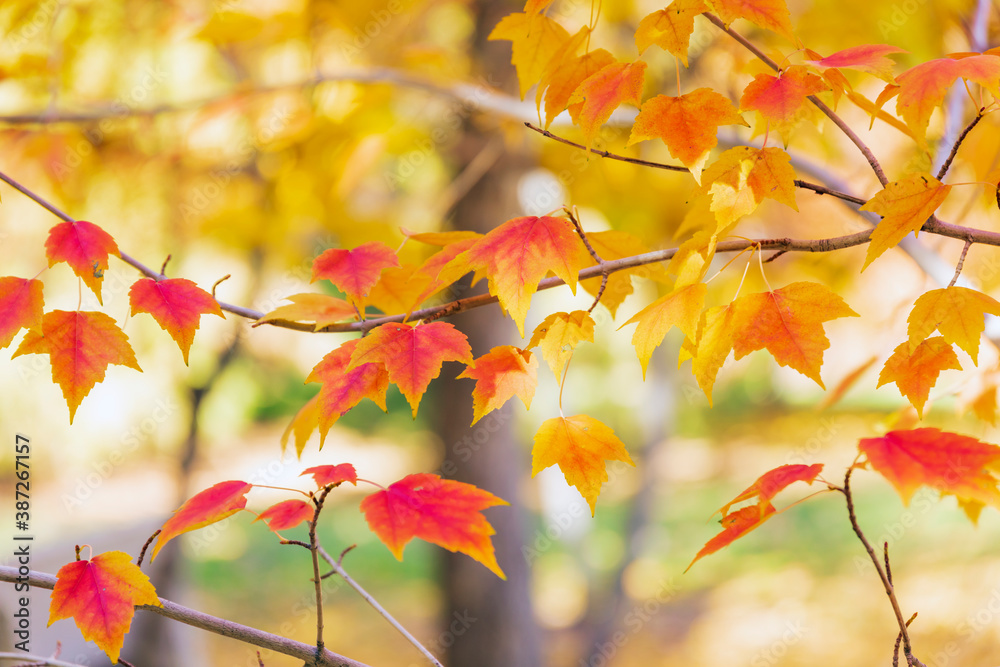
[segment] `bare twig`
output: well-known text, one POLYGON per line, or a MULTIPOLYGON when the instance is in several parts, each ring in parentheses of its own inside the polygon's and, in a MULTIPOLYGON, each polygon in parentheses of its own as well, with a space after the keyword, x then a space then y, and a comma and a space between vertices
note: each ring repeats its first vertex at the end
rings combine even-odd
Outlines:
POLYGON ((319 556, 318 551, 320 547, 317 537, 317 527, 319 516, 326 498, 334 486, 328 485, 322 490, 318 496, 312 499, 315 507, 313 517, 309 524, 309 547, 311 554, 313 569, 313 578, 316 601, 316 620, 317 630, 316 651, 317 659, 321 656, 324 648, 323 630, 324 626, 322 590, 322 580, 319 570, 319 556))
MULTIPOLYGON (((571 221, 577 233, 581 239, 592 258, 601 266, 605 261, 600 257, 591 244, 584 231, 580 222, 571 208, 564 206, 563 209, 571 221)), ((592 304, 587 312, 591 312, 595 309, 604 293, 608 283, 609 275, 607 271, 603 271, 601 284, 592 304)))
POLYGON ((148 548, 156 537, 161 533, 161 529, 157 529, 146 541, 143 546, 137 559, 136 567, 141 567, 143 561, 148 548))
POLYGON ((983 109, 979 109, 977 114, 956 139, 947 158, 936 175, 937 180, 942 180, 947 173, 960 147, 967 136, 984 117, 983 109))
POLYGON ((0 655, 0 661, 12 660, 23 661, 30 661, 31 665, 58 667, 85 667, 77 663, 72 663, 36 655, 21 652, 13 653, 2 652, 0 655))
POLYGON ((956 266, 955 273, 952 279, 948 285, 948 287, 955 286, 962 271, 967 254, 972 244, 972 240, 966 240, 966 241, 956 266))

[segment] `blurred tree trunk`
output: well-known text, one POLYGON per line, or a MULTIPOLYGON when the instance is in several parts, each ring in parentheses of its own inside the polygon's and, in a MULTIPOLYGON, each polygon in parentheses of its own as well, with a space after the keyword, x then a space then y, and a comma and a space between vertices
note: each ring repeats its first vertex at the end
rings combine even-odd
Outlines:
MULTIPOLYGON (((530 603, 530 570, 521 550, 527 531, 526 513, 520 499, 521 478, 529 466, 524 448, 516 440, 512 429, 515 406, 509 404, 469 427, 472 420, 471 380, 454 380, 455 370, 439 384, 438 431, 447 448, 442 472, 451 478, 479 486, 510 502, 511 506, 488 511, 488 518, 498 533, 494 538, 498 561, 508 578, 505 582, 466 555, 445 553, 443 578, 447 601, 443 631, 437 645, 447 651, 449 667, 531 667, 542 664, 540 634, 530 603)), ((452 221, 456 229, 486 232, 506 220, 521 214, 517 198, 517 182, 531 164, 525 155, 502 151, 494 152, 498 145, 471 120, 457 154, 466 193, 457 200, 452 221), (485 172, 481 172, 484 155, 499 156, 485 172), (482 173, 474 185, 468 187, 468 172, 482 173)), ((510 72, 509 44, 486 41, 486 37, 503 15, 519 9, 506 3, 481 1, 471 5, 478 23, 473 49, 478 55, 484 75, 510 72)), ((452 320, 469 338, 475 357, 516 339, 516 327, 494 306, 461 314, 452 320)))

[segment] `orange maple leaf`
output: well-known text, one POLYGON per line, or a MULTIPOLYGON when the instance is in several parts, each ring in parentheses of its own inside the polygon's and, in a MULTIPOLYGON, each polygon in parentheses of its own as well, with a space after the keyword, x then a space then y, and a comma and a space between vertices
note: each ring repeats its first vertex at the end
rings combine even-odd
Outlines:
POLYGON ((409 239, 433 246, 444 247, 460 242, 481 237, 483 235, 476 232, 464 230, 456 230, 441 232, 414 232, 402 227, 398 230, 409 239))
POLYGON ((669 329, 676 325, 689 340, 696 340, 707 288, 703 282, 682 287, 658 299, 631 318, 622 327, 635 322, 639 323, 631 340, 641 364, 644 378, 653 352, 662 342, 669 329))
POLYGON ((748 125, 729 100, 710 88, 701 88, 677 97, 661 95, 648 99, 642 106, 633 126, 627 146, 650 138, 660 138, 667 146, 672 156, 678 159, 689 169, 696 180, 700 182, 701 171, 709 156, 710 151, 717 145, 717 132, 720 125, 748 125))
POLYGON ((486 270, 490 294, 498 297, 500 304, 516 323, 522 338, 524 334, 524 321, 538 282, 550 271, 566 282, 575 295, 579 271, 593 262, 569 221, 563 218, 548 216, 529 216, 508 220, 478 240, 467 250, 456 257, 440 273, 438 278, 449 284, 469 271, 486 270))
POLYGON ((869 44, 844 49, 824 58, 820 58, 817 53, 815 59, 805 61, 823 69, 831 68, 838 69, 855 69, 869 73, 889 83, 894 83, 892 72, 896 62, 885 56, 894 53, 908 53, 905 49, 883 44, 869 44))
POLYGON ((573 122, 582 128, 588 149, 592 145, 599 132, 600 126, 608 120, 615 109, 625 102, 640 107, 647 64, 643 60, 629 63, 614 63, 607 65, 581 82, 569 99, 568 109, 573 122))
POLYGON ((104 271, 109 268, 108 259, 109 255, 120 256, 120 252, 114 239, 100 227, 92 223, 80 220, 64 222, 51 227, 45 245, 49 268, 62 261, 69 264, 73 271, 95 294, 101 304, 103 304, 101 292, 104 271))
POLYGON ((198 493, 181 505, 163 525, 151 554, 151 562, 167 542, 180 535, 223 520, 245 508, 247 502, 246 495, 254 485, 243 481, 233 480, 218 483, 209 488, 198 493))
POLYGON ((753 294, 738 298, 734 304, 738 315, 736 325, 738 333, 733 342, 736 360, 756 350, 767 349, 780 366, 788 366, 808 377, 825 389, 820 374, 824 352, 830 345, 823 328, 823 322, 842 317, 859 316, 839 296, 821 284, 808 282, 796 282, 774 291, 753 294))
POLYGON ((790 17, 790 13, 784 0, 709 0, 709 4, 727 26, 737 18, 744 18, 763 28, 777 32, 792 41, 796 41, 794 36, 790 17))
POLYGON ((527 347, 532 348, 539 345, 542 355, 558 381, 562 378, 562 373, 576 346, 582 341, 593 342, 595 322, 588 311, 577 310, 571 313, 563 312, 554 313, 545 318, 535 329, 527 347))
POLYGON ((51 363, 53 381, 59 385, 68 404, 71 424, 78 407, 96 383, 103 381, 108 366, 113 364, 126 366, 141 371, 127 337, 108 315, 98 312, 70 311, 55 310, 44 314, 40 331, 34 329, 28 331, 11 358, 26 354, 49 354, 51 363))
POLYGON ((431 381, 438 376, 444 361, 459 361, 466 364, 473 364, 473 359, 467 337, 448 322, 432 322, 414 327, 408 324, 388 323, 379 326, 367 336, 359 340, 354 348, 347 371, 351 371, 369 363, 384 364, 389 381, 397 385, 410 405, 415 419, 420 401, 431 381))
POLYGON ((361 339, 352 339, 345 342, 325 356, 313 369, 307 378, 306 383, 317 382, 323 384, 316 398, 317 422, 321 438, 321 449, 330 428, 338 419, 355 406, 364 398, 369 398, 379 406, 383 411, 387 410, 386 397, 389 381, 389 375, 383 363, 367 363, 352 367, 351 358, 358 344, 361 339))
POLYGON ((768 502, 761 505, 751 505, 725 515, 720 521, 723 531, 707 542, 694 558, 685 570, 686 573, 699 559, 716 552, 752 531, 776 514, 775 508, 768 502))
POLYGON ((280 439, 281 450, 283 455, 290 438, 294 438, 296 453, 300 457, 309 438, 313 431, 319 427, 319 410, 318 401, 319 395, 317 394, 307 401, 297 412, 283 433, 280 439))
POLYGON ((549 63, 566 41, 570 39, 569 33, 557 22, 540 13, 515 13, 504 17, 490 33, 488 40, 506 40, 512 42, 512 55, 511 62, 516 70, 520 86, 520 95, 523 100, 529 88, 540 80, 549 63))
POLYGON ((130 287, 129 296, 132 316, 138 313, 149 313, 162 329, 167 331, 179 346, 186 365, 188 361, 188 354, 200 322, 200 315, 205 314, 213 314, 225 318, 217 301, 207 292, 198 287, 194 282, 186 279, 167 279, 160 281, 145 278, 137 281, 130 287))
POLYGON ((976 365, 981 335, 985 327, 984 312, 1000 317, 1000 302, 981 292, 963 287, 951 286, 946 288, 927 291, 917 299, 908 318, 908 336, 911 347, 915 347, 937 329, 948 344, 956 344, 968 354, 976 365))
POLYGON ((347 295, 349 300, 360 308, 363 308, 364 299, 378 281, 380 275, 385 268, 399 265, 399 261, 392 249, 380 242, 369 242, 350 250, 335 248, 329 249, 320 254, 313 262, 311 283, 321 279, 327 279, 347 295))
POLYGON ((928 173, 917 173, 890 183, 859 209, 863 211, 872 211, 884 217, 873 230, 862 270, 888 249, 895 246, 910 232, 917 232, 946 198, 952 186, 943 184, 928 173))
POLYGON ((410 475, 384 489, 365 498, 360 505, 370 528, 400 562, 407 543, 415 537, 438 545, 451 551, 464 553, 485 566, 502 579, 506 578, 497 562, 491 537, 496 532, 481 513, 486 508, 510 503, 470 484, 442 479, 438 475, 422 473, 410 475))
POLYGON ((605 461, 620 461, 635 466, 624 445, 611 428, 587 415, 577 415, 569 418, 559 417, 546 420, 536 432, 532 454, 532 476, 553 465, 558 465, 569 484, 576 487, 589 504, 593 515, 596 511, 596 502, 603 484, 609 480, 605 461))
POLYGON ((655 44, 680 59, 686 68, 688 64, 688 54, 690 38, 694 28, 694 17, 705 12, 708 8, 703 0, 675 0, 664 9, 653 12, 641 20, 635 33, 636 47, 641 55, 650 45, 655 44))
POLYGON ((42 282, 38 280, 13 277, 1 277, 0 282, 0 349, 7 347, 22 328, 42 329, 44 300, 42 282))
POLYGON ((275 532, 295 527, 305 521, 310 521, 314 515, 315 508, 308 503, 297 499, 290 499, 278 503, 261 512, 253 522, 265 521, 270 529, 275 532))
POLYGON ((961 370, 961 365, 953 349, 941 335, 923 341, 914 348, 909 341, 900 344, 886 362, 879 376, 878 388, 890 382, 895 382, 901 394, 909 400, 921 418, 924 405, 929 395, 930 388, 934 386, 941 372, 945 370, 961 370))
POLYGON ((780 148, 772 147, 758 149, 741 145, 726 151, 701 174, 701 193, 711 193, 712 199, 710 210, 715 213, 718 223, 716 233, 721 234, 729 226, 742 217, 753 212, 764 198, 770 198, 798 211, 795 199, 795 176, 788 153, 780 148))
POLYGON ((120 551, 101 553, 89 560, 77 560, 61 567, 56 576, 56 582, 51 595, 48 626, 64 618, 73 618, 85 641, 92 641, 107 654, 111 662, 117 664, 125 635, 129 632, 136 605, 163 607, 148 577, 132 562, 129 555, 120 551))
POLYGON ((801 481, 811 484, 823 469, 823 464, 792 464, 780 466, 769 471, 761 476, 750 486, 717 511, 725 517, 733 505, 756 497, 758 506, 767 504, 780 492, 794 482, 801 481))
POLYGON ((893 484, 905 504, 909 503, 915 491, 922 486, 931 486, 943 494, 954 494, 961 501, 971 501, 1000 507, 1000 492, 997 488, 997 480, 991 473, 1000 461, 1000 449, 997 445, 981 442, 974 438, 931 428, 891 431, 880 437, 860 439, 858 448, 873 468, 893 484))
POLYGON ((781 71, 777 77, 769 74, 759 74, 745 87, 740 104, 741 111, 754 110, 759 111, 763 118, 780 126, 794 122, 798 113, 807 102, 807 97, 828 89, 822 78, 810 72, 803 66, 792 66, 781 71))
POLYGON ((317 331, 329 325, 357 318, 357 312, 354 306, 346 301, 329 295, 309 293, 301 293, 284 297, 293 304, 280 306, 268 312, 261 318, 255 322, 254 326, 275 321, 289 321, 293 322, 304 321, 316 323, 313 330, 317 331))
POLYGON ((537 374, 538 362, 529 350, 506 345, 495 347, 488 353, 475 360, 458 378, 469 378, 477 380, 475 388, 472 393, 474 413, 473 425, 486 414, 500 407, 515 395, 521 399, 527 409, 529 409, 537 384, 537 374))
MULTIPOLYGON (((582 82, 605 67, 616 62, 614 56, 605 49, 595 49, 579 56, 574 55, 579 45, 575 35, 566 46, 566 55, 560 58, 555 58, 543 76, 536 95, 536 104, 540 103, 540 99, 544 90, 545 110, 545 128, 549 126, 554 118, 568 107, 572 95, 582 82)), ((581 29, 580 35, 586 29, 581 29)))
POLYGON ((371 291, 368 300, 369 304, 387 314, 400 313, 410 313, 432 294, 441 288, 436 286, 434 278, 413 264, 405 264, 399 267, 391 267, 385 270, 371 291))
POLYGON ((299 476, 308 475, 312 475, 318 487, 321 488, 331 484, 338 486, 346 481, 356 486, 358 480, 356 471, 353 465, 349 463, 344 464, 326 465, 311 467, 303 471, 299 476))

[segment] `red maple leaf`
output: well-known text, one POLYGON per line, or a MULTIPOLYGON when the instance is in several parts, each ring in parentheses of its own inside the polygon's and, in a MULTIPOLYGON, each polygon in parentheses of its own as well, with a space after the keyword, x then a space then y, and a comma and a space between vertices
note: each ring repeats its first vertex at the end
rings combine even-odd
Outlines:
POLYGON ((245 508, 247 500, 246 495, 253 487, 251 483, 236 480, 219 483, 193 496, 174 512, 173 516, 164 523, 151 554, 151 562, 165 544, 175 537, 187 532, 218 522, 245 508))
POLYGON ((323 487, 330 484, 339 485, 346 481, 357 486, 357 474, 353 465, 349 463, 344 464, 315 466, 307 469, 302 472, 300 476, 309 474, 313 476, 318 487, 323 487))
POLYGON ((45 245, 49 268, 62 261, 67 262, 72 269, 95 294, 102 305, 101 287, 104 271, 108 269, 108 255, 120 256, 120 252, 114 239, 100 227, 92 223, 83 220, 62 222, 51 228, 45 245))
POLYGON ((326 355, 314 368, 306 380, 307 383, 319 382, 323 385, 317 397, 318 423, 321 439, 321 447, 330 428, 339 418, 365 398, 369 398, 379 406, 382 410, 386 411, 386 393, 389 382, 389 376, 384 365, 380 363, 369 363, 351 367, 351 357, 360 339, 353 339, 345 342, 339 347, 326 355))
POLYGON ((167 279, 159 281, 147 278, 136 281, 130 288, 129 295, 132 316, 138 313, 149 313, 162 329, 167 331, 179 346, 186 365, 188 362, 188 354, 202 314, 212 314, 225 318, 217 301, 207 292, 198 287, 194 282, 186 279, 167 279))
POLYGON ((263 511, 253 522, 264 520, 272 531, 278 531, 292 528, 305 521, 311 520, 314 515, 314 507, 305 501, 294 499, 290 499, 276 504, 263 511))
POLYGON ((3 276, 0 280, 0 349, 7 347, 22 328, 37 329, 42 328, 44 299, 42 281, 3 276))
POLYGON ((311 283, 321 279, 327 279, 347 295, 350 301, 359 307, 363 307, 363 300, 378 281, 380 274, 386 267, 399 266, 399 260, 392 249, 380 242, 369 242, 350 250, 344 249, 328 249, 318 256, 313 262, 311 283))

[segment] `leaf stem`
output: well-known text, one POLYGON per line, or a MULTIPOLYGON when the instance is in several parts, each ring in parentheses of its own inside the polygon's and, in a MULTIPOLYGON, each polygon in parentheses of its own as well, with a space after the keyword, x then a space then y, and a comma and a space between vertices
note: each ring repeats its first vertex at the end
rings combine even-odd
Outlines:
POLYGON ((966 241, 957 264, 954 275, 947 287, 951 287, 955 285, 962 271, 967 254, 972 244, 972 240, 966 240, 966 241))

